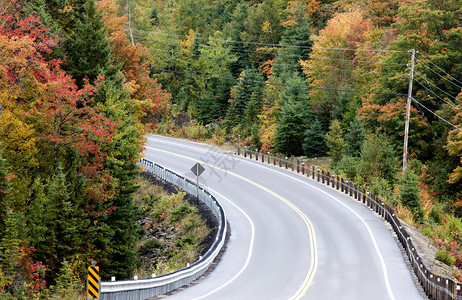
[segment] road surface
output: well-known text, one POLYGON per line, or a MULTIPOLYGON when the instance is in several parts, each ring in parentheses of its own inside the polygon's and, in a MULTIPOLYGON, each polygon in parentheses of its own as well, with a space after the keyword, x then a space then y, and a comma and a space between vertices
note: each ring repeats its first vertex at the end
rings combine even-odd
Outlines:
POLYGON ((231 235, 226 249, 219 264, 207 277, 197 284, 168 297, 168 299, 276 299, 368 299, 422 299, 417 289, 397 243, 381 219, 360 203, 327 187, 286 170, 230 154, 226 154, 211 146, 158 136, 149 135, 144 158, 192 179, 196 178, 189 169, 198 161, 207 169, 200 177, 200 183, 214 195, 224 208, 230 225, 231 235))

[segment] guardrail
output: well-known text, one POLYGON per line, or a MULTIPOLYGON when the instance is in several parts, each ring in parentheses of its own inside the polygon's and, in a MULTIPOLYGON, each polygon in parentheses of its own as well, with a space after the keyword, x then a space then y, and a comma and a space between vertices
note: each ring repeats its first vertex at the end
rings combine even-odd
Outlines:
MULTIPOLYGON (((225 212, 214 196, 200 186, 199 188, 199 200, 206 204, 217 218, 219 224, 216 239, 208 251, 193 264, 183 269, 164 275, 153 278, 136 280, 130 280, 107 282, 101 282, 100 300, 133 300, 144 299, 167 293, 185 285, 189 284, 206 272, 224 245, 227 231, 227 224, 225 212)), ((156 164, 145 159, 142 159, 139 164, 149 172, 168 182, 172 183, 186 192, 196 196, 196 183, 156 164)))
POLYGON ((400 220, 396 217, 393 209, 379 198, 363 188, 350 181, 311 165, 307 165, 299 160, 278 155, 266 154, 257 150, 250 150, 245 147, 242 149, 238 146, 238 156, 242 153, 244 157, 265 163, 266 157, 266 163, 283 168, 288 169, 306 176, 342 192, 350 196, 366 205, 388 222, 390 223, 400 242, 403 246, 408 256, 414 272, 427 296, 431 299, 440 300, 453 299, 462 300, 461 284, 450 279, 432 273, 424 263, 414 247, 409 235, 402 226, 400 220))

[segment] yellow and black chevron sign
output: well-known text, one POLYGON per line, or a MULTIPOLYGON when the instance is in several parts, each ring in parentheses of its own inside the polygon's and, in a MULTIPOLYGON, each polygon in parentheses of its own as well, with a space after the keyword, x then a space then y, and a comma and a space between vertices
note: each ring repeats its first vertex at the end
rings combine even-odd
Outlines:
POLYGON ((88 267, 88 299, 98 299, 99 297, 99 266, 92 266, 88 267))

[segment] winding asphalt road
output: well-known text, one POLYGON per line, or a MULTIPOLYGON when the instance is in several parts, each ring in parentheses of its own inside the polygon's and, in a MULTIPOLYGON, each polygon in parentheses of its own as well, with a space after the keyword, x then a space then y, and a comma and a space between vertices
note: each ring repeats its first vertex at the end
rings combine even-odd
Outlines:
POLYGON ((168 297, 168 299, 293 299, 352 299, 356 300, 395 299, 422 299, 414 283, 397 244, 382 220, 361 204, 348 197, 290 171, 222 152, 218 149, 205 145, 158 136, 149 135, 144 157, 191 179, 195 178, 190 169, 198 161, 207 169, 200 177, 200 183, 212 193, 223 206, 231 228, 231 236, 220 262, 212 272, 199 283, 168 297))

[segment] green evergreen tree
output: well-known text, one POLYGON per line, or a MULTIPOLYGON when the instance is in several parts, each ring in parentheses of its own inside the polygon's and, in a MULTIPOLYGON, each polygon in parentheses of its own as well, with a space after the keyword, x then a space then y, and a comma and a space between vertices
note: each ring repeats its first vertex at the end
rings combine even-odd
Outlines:
POLYGON ((291 155, 302 155, 304 151, 303 150, 304 134, 308 124, 312 119, 312 115, 313 115, 306 88, 304 86, 306 85, 304 79, 297 73, 291 74, 285 73, 286 78, 281 79, 288 84, 284 88, 283 97, 283 102, 280 115, 277 124, 277 132, 275 137, 276 141, 275 145, 278 152, 285 153, 291 155))
POLYGON ((251 138, 250 144, 251 148, 256 149, 261 149, 262 145, 261 141, 260 140, 259 127, 257 123, 253 124, 250 130, 251 138))
MULTIPOLYGON (((111 49, 106 37, 106 29, 104 23, 102 22, 100 13, 98 13, 94 0, 86 0, 83 6, 81 15, 76 16, 78 20, 76 24, 75 30, 65 43, 66 53, 66 60, 63 65, 64 69, 75 79, 78 86, 83 86, 85 76, 89 79, 90 83, 94 83, 99 74, 107 76, 107 71, 110 64, 110 59, 111 49)), ((80 12, 76 8, 76 13, 80 12)))
POLYGON ((280 43, 282 44, 295 45, 283 48, 278 52, 277 57, 272 69, 274 75, 280 77, 284 74, 292 74, 296 72, 302 75, 301 66, 299 62, 300 59, 306 59, 311 51, 311 47, 313 44, 311 40, 312 30, 312 24, 304 15, 304 9, 307 5, 300 3, 300 9, 296 11, 292 17, 293 19, 291 23, 285 26, 280 43))
POLYGON ((360 175, 365 183, 371 183, 376 178, 384 178, 388 183, 392 184, 397 171, 398 163, 395 153, 389 138, 385 134, 379 133, 374 133, 372 134, 367 134, 361 149, 361 154, 362 160, 360 166, 360 175))
POLYGON ((102 271, 102 276, 106 278, 113 276, 123 279, 129 279, 136 263, 135 245, 143 232, 136 221, 140 215, 140 210, 134 206, 132 197, 137 188, 135 179, 139 171, 136 165, 140 155, 142 138, 140 126, 132 115, 132 105, 121 91, 115 86, 110 86, 106 92, 106 102, 98 104, 103 114, 112 120, 121 120, 121 124, 117 129, 117 134, 108 142, 100 146, 108 155, 105 161, 105 167, 117 182, 114 197, 106 203, 102 204, 101 210, 115 210, 110 213, 102 215, 98 220, 104 230, 104 235, 98 243, 107 247, 105 253, 105 259, 101 261, 102 271))
POLYGON ((334 119, 329 127, 329 131, 326 135, 326 144, 329 149, 328 154, 331 158, 333 167, 334 165, 335 167, 342 157, 344 149, 345 149, 346 145, 344 138, 344 133, 339 121, 334 119))
POLYGON ((261 101, 263 90, 263 77, 259 72, 253 69, 249 69, 241 73, 240 80, 238 84, 233 87, 231 93, 232 99, 225 118, 225 126, 229 129, 236 126, 241 125, 246 131, 247 134, 252 124, 246 123, 248 121, 257 119, 256 118, 257 113, 261 107, 261 101))
MULTIPOLYGON (((207 43, 209 45, 198 46, 198 54, 199 58, 196 64, 200 70, 195 72, 209 75, 213 77, 222 77, 227 78, 232 77, 230 69, 230 65, 236 62, 238 58, 232 51, 232 45, 228 37, 226 40, 221 31, 215 31, 207 43)), ((230 95, 229 93, 232 83, 228 80, 221 80, 217 78, 211 78, 204 82, 203 87, 202 96, 199 96, 197 107, 198 111, 197 119, 206 124, 214 122, 217 118, 224 117, 230 95)), ((195 43, 199 40, 195 38, 195 43)))
POLYGON ((7 198, 9 194, 11 186, 7 177, 8 173, 8 165, 6 160, 3 156, 3 148, 0 142, 0 236, 3 236, 5 230, 6 224, 5 224, 7 213, 7 198))
POLYGON ((0 286, 6 286, 7 290, 11 290, 11 285, 17 272, 19 261, 24 255, 20 248, 21 238, 20 240, 18 229, 17 218, 16 214, 9 206, 7 203, 7 210, 5 224, 5 228, 4 233, 0 241, 0 286))
POLYGON ((300 109, 300 105, 292 100, 288 100, 283 104, 278 122, 277 123, 276 143, 275 144, 277 152, 289 155, 299 155, 303 154, 302 147, 303 136, 305 127, 305 122, 303 114, 300 109))
POLYGON ((245 124, 249 124, 249 126, 251 126, 255 125, 258 121, 258 116, 260 113, 262 107, 263 85, 264 84, 259 83, 255 83, 253 87, 255 87, 254 88, 250 96, 250 98, 246 106, 244 113, 243 123, 245 124))
POLYGON ((303 148, 303 152, 305 156, 310 157, 321 157, 327 155, 327 147, 325 137, 326 135, 323 129, 319 120, 315 119, 313 123, 310 124, 304 133, 303 148))
POLYGON ((400 200, 403 205, 407 207, 413 212, 415 221, 421 222, 423 217, 423 213, 420 201, 419 188, 419 178, 409 167, 400 178, 399 181, 401 185, 400 192, 400 200))
POLYGON ((237 77, 244 70, 250 66, 249 58, 249 54, 247 45, 242 42, 241 34, 244 30, 244 22, 248 15, 249 11, 249 3, 245 1, 241 0, 237 4, 232 13, 230 17, 230 22, 225 24, 223 30, 224 36, 228 37, 232 40, 235 41, 241 45, 244 51, 240 51, 236 53, 238 60, 230 64, 230 70, 233 77, 237 77))
POLYGON ((350 156, 356 157, 360 156, 361 150, 362 145, 365 138, 365 129, 363 123, 359 119, 355 118, 351 123, 350 121, 350 126, 347 130, 345 137, 345 141, 347 145, 346 150, 346 154, 350 156))
POLYGON ((34 256, 38 259, 46 257, 50 258, 52 255, 52 250, 57 242, 54 236, 54 233, 50 226, 52 227, 54 217, 50 201, 47 196, 46 187, 46 182, 39 177, 32 183, 31 189, 32 191, 32 198, 26 212, 26 221, 28 230, 29 244, 35 248, 34 256))
POLYGON ((59 166, 57 173, 46 182, 44 194, 38 188, 38 196, 35 200, 37 203, 35 208, 42 208, 41 212, 42 219, 38 214, 40 211, 36 212, 35 223, 29 225, 34 231, 29 235, 31 238, 31 246, 35 246, 36 250, 33 257, 39 257, 48 266, 47 275, 48 280, 54 281, 62 266, 64 259, 71 261, 79 254, 91 257, 93 252, 87 250, 92 248, 92 242, 87 240, 89 229, 87 217, 81 206, 81 198, 75 194, 80 193, 78 189, 79 185, 74 185, 74 181, 66 179, 66 175, 59 166), (34 233, 42 234, 36 236, 34 233), (38 224, 39 228, 35 228, 38 224))
POLYGON ((209 124, 214 122, 218 119, 221 119, 225 117, 228 104, 228 100, 230 96, 230 92, 231 84, 229 80, 223 80, 212 78, 207 86, 204 95, 198 100, 197 109, 197 120, 203 124, 209 124))

